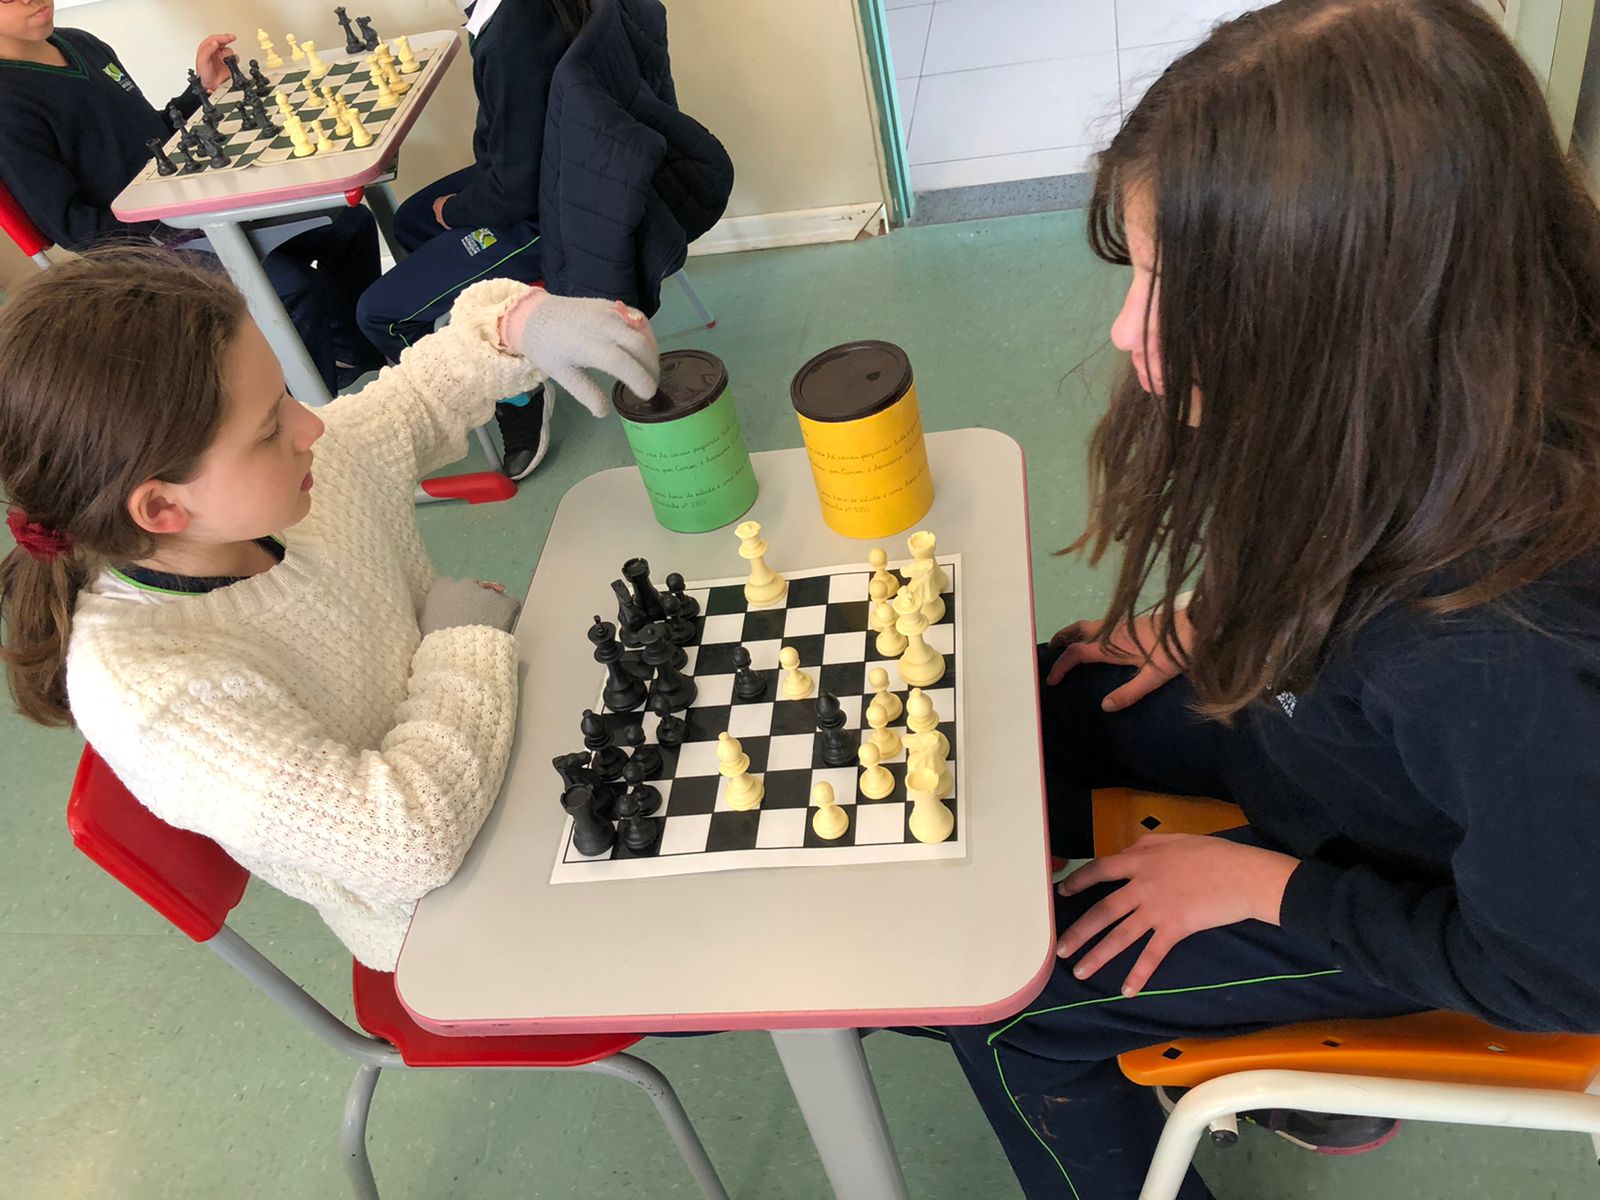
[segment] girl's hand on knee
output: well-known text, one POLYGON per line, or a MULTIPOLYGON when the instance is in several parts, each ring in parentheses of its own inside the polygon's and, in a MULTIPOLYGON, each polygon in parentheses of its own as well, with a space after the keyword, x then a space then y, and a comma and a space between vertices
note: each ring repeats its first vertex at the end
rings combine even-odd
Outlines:
POLYGON ((1251 919, 1277 925, 1285 886, 1300 860, 1285 854, 1210 836, 1148 834, 1123 852, 1087 863, 1058 884, 1060 894, 1067 897, 1108 881, 1125 880, 1125 884, 1095 904, 1058 937, 1057 957, 1070 958, 1098 935, 1105 934, 1073 967, 1074 976, 1087 979, 1147 934, 1151 937, 1122 984, 1125 996, 1137 995, 1173 946, 1194 933, 1251 919))
MULTIPOLYGON (((1099 644, 1105 621, 1079 621, 1064 627, 1050 641, 1050 647, 1063 650, 1045 677, 1048 685, 1056 685, 1078 664, 1091 662, 1138 665, 1139 669, 1133 679, 1108 694, 1102 702, 1102 710, 1112 712, 1129 707, 1183 673, 1183 665, 1159 646, 1154 615, 1147 614, 1117 628, 1112 634, 1107 645, 1099 644)), ((1185 610, 1179 609, 1174 618, 1180 648, 1186 652, 1192 644, 1193 629, 1185 610)))

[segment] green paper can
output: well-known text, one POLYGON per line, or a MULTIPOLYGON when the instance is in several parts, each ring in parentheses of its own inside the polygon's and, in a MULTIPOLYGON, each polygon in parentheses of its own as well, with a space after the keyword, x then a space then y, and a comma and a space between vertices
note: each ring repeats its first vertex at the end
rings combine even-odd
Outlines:
POLYGON ((728 371, 720 359, 706 351, 682 350, 662 354, 659 389, 654 396, 640 399, 619 382, 614 388, 613 399, 658 522, 671 531, 692 533, 709 531, 729 524, 745 514, 754 503, 759 489, 732 398, 727 393, 728 371))

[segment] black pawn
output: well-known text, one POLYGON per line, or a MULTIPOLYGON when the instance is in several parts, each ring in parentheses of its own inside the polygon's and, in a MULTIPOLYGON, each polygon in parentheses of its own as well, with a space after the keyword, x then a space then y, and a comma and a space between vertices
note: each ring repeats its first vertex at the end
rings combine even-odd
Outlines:
MULTIPOLYGON (((632 801, 638 813, 649 817, 659 810, 662 800, 659 790, 650 785, 646 780, 645 772, 638 761, 630 761, 623 770, 623 779, 629 786, 629 790, 624 799, 632 801)), ((619 805, 624 802, 619 800, 619 805)))
POLYGON ((647 707, 660 718, 656 731, 656 739, 659 745, 671 749, 680 746, 685 740, 687 733, 687 723, 673 714, 671 702, 663 695, 658 694, 651 696, 647 707))
POLYGON ((649 579, 650 565, 643 557, 636 557, 627 561, 622 568, 622 574, 632 587, 639 608, 646 620, 652 622, 664 620, 666 616, 660 595, 649 579))
POLYGON ((685 581, 682 575, 678 573, 671 573, 666 578, 666 585, 669 593, 678 598, 681 608, 682 615, 689 620, 696 620, 700 614, 700 606, 698 601, 687 593, 685 581))
POLYGON ((609 728, 601 717, 590 710, 585 710, 580 726, 583 733, 586 748, 592 752, 592 765, 602 780, 611 781, 621 777, 622 768, 626 765, 627 759, 625 752, 612 744, 612 736, 609 728))
POLYGON ((252 85, 252 94, 259 98, 263 98, 271 94, 273 90, 273 83, 265 76, 260 67, 259 60, 253 59, 250 62, 250 71, 249 78, 252 85))
POLYGON ((741 645, 734 648, 732 659, 735 667, 734 683, 733 687, 735 696, 740 700, 753 701, 763 699, 767 693, 768 681, 764 675, 751 667, 751 656, 747 648, 741 645))
POLYGON ((275 135, 280 131, 271 119, 261 96, 253 96, 250 100, 251 111, 261 131, 268 135, 275 135))
POLYGON ((152 138, 147 140, 146 144, 155 162, 158 175, 163 177, 177 174, 178 168, 168 156, 164 153, 162 140, 158 138, 152 138))
POLYGON ((816 724, 821 737, 822 759, 830 767, 844 767, 854 765, 857 760, 857 754, 849 733, 845 728, 846 720, 838 698, 828 691, 822 690, 816 702, 816 724))
POLYGON ((240 122, 241 129, 247 131, 253 131, 259 128, 259 124, 256 120, 252 107, 247 100, 237 103, 236 112, 240 122))
POLYGON ((361 54, 365 48, 362 38, 357 35, 345 6, 337 6, 335 9, 336 17, 346 37, 346 54, 361 54))
POLYGON ((176 103, 170 103, 165 110, 168 123, 175 133, 185 129, 185 119, 183 113, 176 103))
POLYGON ((651 696, 664 695, 673 712, 688 708, 697 696, 697 688, 692 678, 684 674, 673 661, 675 649, 681 654, 681 648, 676 647, 667 639, 665 622, 646 624, 640 631, 644 661, 655 670, 655 678, 651 688, 651 696))
POLYGON ((624 846, 633 854, 642 856, 654 853, 657 848, 662 826, 662 819, 640 815, 635 815, 621 823, 621 836, 624 846))
POLYGON ((196 173, 204 169, 204 164, 193 159, 187 149, 186 138, 172 148, 171 157, 178 167, 180 174, 186 175, 196 173))
POLYGON ((196 135, 205 149, 211 165, 218 168, 225 168, 231 165, 231 160, 227 154, 220 134, 203 121, 196 135))
POLYGON ((251 84, 241 67, 237 56, 230 54, 224 58, 224 62, 230 72, 231 86, 236 89, 243 95, 248 96, 251 92, 251 84))
POLYGON ((681 601, 670 593, 662 597, 662 604, 665 611, 669 639, 677 646, 682 647, 691 644, 697 636, 697 627, 694 621, 683 616, 681 601))
POLYGON ((607 669, 607 682, 603 689, 602 698, 606 708, 622 713, 642 706, 648 695, 647 683, 628 671, 623 661, 624 651, 615 634, 615 627, 596 614, 587 635, 594 647, 593 657, 607 669))
POLYGON ((371 28, 371 16, 357 17, 356 22, 363 38, 363 48, 370 53, 378 49, 380 41, 378 34, 371 28))
MULTIPOLYGON (((642 725, 635 724, 627 726, 622 732, 620 740, 631 749, 629 764, 639 764, 645 779, 654 779, 660 776, 664 765, 662 755, 657 747, 646 742, 642 725)), ((628 778, 625 771, 624 778, 628 778)))
POLYGON ((609 821, 601 819, 593 810, 594 795, 589 788, 580 786, 569 789, 562 794, 562 806, 572 818, 574 823, 573 844, 580 854, 587 856, 596 856, 610 851, 615 844, 616 832, 609 821))

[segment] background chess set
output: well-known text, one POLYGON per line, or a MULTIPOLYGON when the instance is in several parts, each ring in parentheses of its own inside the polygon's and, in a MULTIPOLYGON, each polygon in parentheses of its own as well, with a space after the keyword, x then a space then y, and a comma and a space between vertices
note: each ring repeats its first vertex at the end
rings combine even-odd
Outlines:
MULTIPOLYGON (((416 92, 415 85, 439 50, 419 46, 412 49, 420 70, 404 77, 413 88, 395 97, 393 105, 378 108, 379 89, 371 80, 365 51, 359 55, 316 51, 329 70, 313 81, 307 66, 287 59, 281 68, 260 67, 262 72, 306 124, 321 119, 323 133, 332 146, 325 154, 336 154, 351 148, 351 136, 334 134, 335 114, 313 87, 331 87, 360 118, 376 143, 383 129, 404 107, 416 92)), ((244 129, 237 107, 241 97, 237 88, 219 89, 213 101, 225 114, 215 122, 231 164, 225 167, 207 166, 204 173, 226 172, 293 159, 293 141, 282 125, 284 114, 270 93, 262 96, 268 116, 278 128, 276 132, 244 129)), ((145 182, 161 178, 153 159, 140 173, 134 182, 145 182)), ((181 140, 181 130, 162 146, 169 157, 181 140)), ((240 65, 248 71, 247 49, 240 51, 240 65)))
MULTIPOLYGON (((896 789, 882 801, 860 795, 858 766, 830 767, 823 762, 816 726, 816 694, 825 689, 838 697, 857 745, 872 692, 866 676, 877 665, 889 672, 890 688, 903 702, 908 694, 895 660, 877 653, 868 623, 870 569, 857 564, 786 573, 789 588, 780 602, 751 606, 743 596, 745 577, 690 584, 685 591, 701 604, 698 636, 685 650, 698 697, 685 713, 688 732, 680 748, 661 747, 664 769, 652 784, 662 795, 660 840, 650 851, 639 855, 618 842, 604 854, 586 858, 572 845, 573 819, 566 818, 550 882, 556 884, 764 867, 817 866, 965 857, 965 807, 961 767, 962 694, 960 556, 937 557, 949 578, 943 618, 923 635, 945 658, 945 676, 926 692, 949 742, 954 791, 943 801, 955 816, 954 831, 943 843, 919 844, 908 830, 912 805, 905 788, 906 752, 883 761, 895 779, 896 789), (717 738, 725 730, 737 738, 750 760, 750 774, 763 776, 764 799, 752 812, 733 812, 725 802, 726 781, 718 775, 717 738), (825 842, 811 828, 810 788, 829 781, 850 823, 842 838, 825 842), (791 645, 818 687, 809 698, 793 701, 780 698, 778 654, 791 645), (733 651, 741 644, 751 653, 751 666, 768 680, 767 699, 745 702, 733 697, 733 651)), ((653 745, 658 718, 648 711, 613 712, 597 699, 594 704, 619 744, 621 729, 639 723, 653 745)), ((553 774, 549 803, 558 802, 560 784, 553 774)), ((904 712, 889 728, 905 736, 904 712)), ((638 662, 640 652, 629 649, 624 661, 638 662)))

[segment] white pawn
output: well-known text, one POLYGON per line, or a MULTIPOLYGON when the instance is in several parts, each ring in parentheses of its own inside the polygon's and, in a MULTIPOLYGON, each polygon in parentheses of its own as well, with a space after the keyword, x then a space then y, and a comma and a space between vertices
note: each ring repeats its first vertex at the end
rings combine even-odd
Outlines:
POLYGON ((915 560, 928 562, 932 564, 933 571, 931 585, 936 596, 950 589, 951 584, 948 575, 938 563, 936 558, 937 546, 936 536, 931 531, 924 530, 914 533, 908 540, 908 546, 915 560))
POLYGON ((410 88, 410 83, 403 79, 396 69, 392 59, 386 57, 379 63, 389 85, 391 92, 398 96, 408 92, 410 88))
POLYGON ((835 840, 844 834, 849 824, 848 813, 837 803, 833 785, 826 781, 819 781, 811 790, 811 802, 816 809, 812 816, 812 829, 820 839, 830 841, 835 840))
POLYGON ((876 633, 875 646, 877 653, 892 658, 898 657, 906 648, 906 639, 896 630, 896 615, 887 598, 887 590, 882 581, 874 580, 869 586, 870 603, 869 626, 876 633))
POLYGON ((904 707, 898 696, 891 690, 888 673, 884 668, 876 667, 868 673, 868 683, 874 693, 875 701, 883 703, 888 711, 888 718, 890 722, 897 720, 903 713, 904 707))
POLYGON ((881 759, 890 759, 898 755, 902 749, 902 742, 898 734, 888 728, 890 719, 887 708, 877 699, 867 706, 866 719, 871 732, 866 740, 878 751, 881 759))
POLYGON ((920 600, 915 588, 902 589, 895 599, 892 605, 897 616, 895 629, 907 639, 907 645, 899 660, 900 677, 908 686, 920 688, 930 687, 944 677, 946 667, 943 655, 924 641, 923 635, 929 624, 922 614, 920 600))
POLYGON ((940 843, 949 838, 954 826, 954 815, 937 795, 939 781, 935 773, 924 768, 908 771, 906 782, 907 791, 914 805, 908 823, 911 833, 919 842, 927 844, 940 843))
POLYGON ((785 699, 796 700, 804 699, 812 693, 814 685, 810 676, 799 667, 799 653, 794 647, 784 647, 780 650, 779 663, 784 672, 780 684, 780 691, 785 699))
POLYGON ((892 599, 901 586, 899 577, 887 570, 887 553, 880 547, 875 547, 869 552, 868 561, 874 572, 869 581, 869 595, 871 583, 881 581, 886 585, 886 598, 892 599))
POLYGON ((319 154, 328 152, 333 149, 332 143, 325 132, 320 119, 313 119, 308 127, 311 134, 315 136, 315 152, 319 154))
POLYGON ((787 592, 787 580, 772 570, 765 562, 765 556, 769 548, 767 542, 760 537, 761 526, 758 522, 748 521, 739 525, 734 532, 741 540, 739 555, 750 562, 750 575, 744 587, 745 599, 752 604, 769 604, 780 600, 787 592))
POLYGON ((413 53, 406 36, 400 36, 395 39, 395 45, 398 55, 398 62, 399 70, 404 74, 411 74, 420 70, 420 65, 413 53))
POLYGON ((303 50, 297 42, 295 35, 291 34, 285 34, 286 43, 291 50, 291 60, 295 62, 302 62, 306 60, 306 56, 303 50))
POLYGON ((289 100, 283 92, 274 90, 274 100, 280 112, 286 118, 294 117, 294 110, 289 100))
POLYGON ((373 106, 377 109, 393 107, 397 99, 389 86, 386 78, 377 67, 373 66, 369 71, 369 79, 378 92, 373 106))
POLYGON ((321 78, 327 71, 327 65, 316 55, 316 45, 314 41, 306 41, 300 46, 307 56, 307 71, 309 79, 314 80, 321 78))
POLYGON ((351 145, 357 148, 364 148, 371 145, 374 137, 366 130, 359 112, 346 105, 342 105, 350 127, 351 145))
POLYGON ((352 131, 348 117, 348 109, 341 97, 334 94, 332 98, 332 105, 335 117, 334 135, 338 137, 348 137, 352 131))
POLYGON ((264 65, 269 68, 281 67, 284 61, 277 51, 267 32, 263 29, 257 29, 258 44, 264 56, 264 65))
POLYGON ((948 740, 939 728, 942 718, 935 710, 931 700, 921 689, 913 689, 906 702, 906 725, 911 734, 930 735, 936 739, 943 758, 948 759, 949 751, 948 740))
POLYGON ((894 792, 895 781, 891 772, 881 765, 881 756, 877 747, 868 741, 861 746, 858 752, 858 758, 863 771, 859 781, 860 793, 869 800, 884 800, 894 792))
POLYGON ((934 589, 933 571, 936 565, 928 560, 915 560, 911 566, 910 571, 911 578, 909 586, 915 591, 921 603, 921 613, 930 626, 937 623, 945 616, 946 608, 941 596, 934 589))
POLYGON ((305 124, 298 116, 291 116, 285 119, 285 129, 291 139, 294 157, 298 158, 310 156, 315 153, 315 148, 309 141, 305 124))
POLYGON ((749 759, 737 739, 725 732, 719 736, 717 751, 720 775, 727 779, 725 797, 729 808, 735 811, 749 811, 759 806, 764 795, 764 786, 760 777, 748 775, 749 759))

